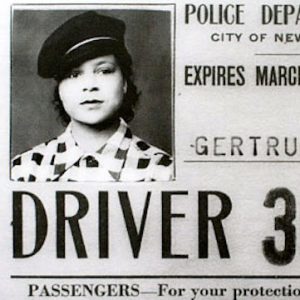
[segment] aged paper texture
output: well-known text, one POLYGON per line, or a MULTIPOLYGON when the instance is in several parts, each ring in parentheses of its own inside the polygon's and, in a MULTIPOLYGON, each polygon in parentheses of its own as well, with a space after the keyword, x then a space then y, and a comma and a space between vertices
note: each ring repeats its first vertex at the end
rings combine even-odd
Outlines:
POLYGON ((300 75, 300 3, 296 1, 211 1, 93 1, 20 1, 1 3, 0 21, 1 63, 0 155, 1 205, 0 213, 1 251, 0 299, 132 299, 201 300, 296 299, 300 298, 299 249, 300 150, 299 97, 300 75), (64 27, 53 36, 59 25, 64 27), (66 118, 61 121, 63 107, 66 118), (128 103, 130 110, 123 109, 128 103))

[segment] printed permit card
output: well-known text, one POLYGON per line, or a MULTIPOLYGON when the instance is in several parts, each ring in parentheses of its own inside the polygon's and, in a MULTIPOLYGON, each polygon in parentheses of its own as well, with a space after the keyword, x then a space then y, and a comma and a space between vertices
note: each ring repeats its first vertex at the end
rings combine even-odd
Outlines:
POLYGON ((285 0, 252 2, 247 0, 229 1, 130 0, 126 1, 31 1, 20 0, 2 2, 0 15, 1 61, 0 158, 1 204, 0 215, 1 299, 86 299, 237 300, 300 299, 299 221, 300 177, 300 100, 299 96, 300 76, 300 3, 285 0))

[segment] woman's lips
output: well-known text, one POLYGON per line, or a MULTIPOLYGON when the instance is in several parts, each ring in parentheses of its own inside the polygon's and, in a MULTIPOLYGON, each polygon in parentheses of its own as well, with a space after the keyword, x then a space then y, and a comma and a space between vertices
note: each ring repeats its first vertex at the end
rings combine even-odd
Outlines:
POLYGON ((80 103, 82 105, 98 104, 102 104, 104 101, 96 99, 93 99, 89 100, 85 100, 80 103))

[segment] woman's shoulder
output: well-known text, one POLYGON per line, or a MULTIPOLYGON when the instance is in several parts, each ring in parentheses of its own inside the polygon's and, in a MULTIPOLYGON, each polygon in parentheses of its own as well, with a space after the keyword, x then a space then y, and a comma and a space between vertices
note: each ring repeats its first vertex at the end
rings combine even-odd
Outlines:
POLYGON ((38 164, 40 159, 41 161, 44 155, 51 150, 54 149, 57 144, 57 138, 53 138, 50 140, 35 146, 17 155, 12 159, 12 163, 17 165, 20 164, 25 163, 28 161, 36 161, 38 164))
POLYGON ((27 150, 22 153, 17 155, 12 159, 11 164, 11 179, 17 181, 35 181, 38 170, 42 165, 44 165, 46 160, 48 161, 54 152, 57 146, 57 138, 53 138, 48 141, 35 146, 32 148, 27 150))
POLYGON ((163 164, 168 165, 172 163, 172 160, 171 155, 168 154, 168 153, 161 149, 155 146, 154 146, 140 138, 136 136, 133 136, 133 145, 137 151, 144 155, 148 157, 157 157, 161 159, 163 164))
POLYGON ((166 152, 158 147, 154 146, 140 138, 134 135, 133 135, 131 144, 128 155, 133 162, 137 169, 145 169, 147 175, 146 181, 168 181, 173 179, 173 160, 171 156, 166 152))

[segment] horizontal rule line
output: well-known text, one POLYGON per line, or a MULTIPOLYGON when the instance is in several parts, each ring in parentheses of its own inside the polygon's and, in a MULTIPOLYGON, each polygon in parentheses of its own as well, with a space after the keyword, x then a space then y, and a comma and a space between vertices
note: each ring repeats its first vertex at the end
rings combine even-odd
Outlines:
POLYGON ((256 53, 255 56, 300 56, 300 53, 256 53))
POLYGON ((11 275, 11 279, 300 279, 300 275, 11 275))
POLYGON ((265 160, 184 160, 185 163, 300 163, 300 160, 279 160, 275 161, 265 160))
POLYGON ((92 3, 61 3, 57 2, 58 3, 29 3, 21 4, 23 3, 12 5, 15 6, 58 6, 56 5, 65 6, 75 6, 73 5, 80 6, 102 6, 100 5, 108 6, 106 5, 113 6, 123 6, 121 5, 128 6, 146 5, 153 6, 165 6, 170 5, 175 6, 175 4, 173 3, 168 4, 168 3, 143 3, 125 3, 127 2, 121 3, 96 3, 98 2, 92 3))

